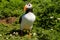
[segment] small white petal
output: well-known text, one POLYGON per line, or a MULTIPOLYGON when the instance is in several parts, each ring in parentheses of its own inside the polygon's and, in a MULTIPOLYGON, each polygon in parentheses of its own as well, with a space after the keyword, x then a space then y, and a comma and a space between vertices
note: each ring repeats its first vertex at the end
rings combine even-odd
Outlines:
POLYGON ((33 36, 37 35, 35 34, 37 33, 33 33, 33 36))
POLYGON ((54 16, 49 17, 52 19, 53 17, 54 16))
POLYGON ((53 30, 52 28, 51 30, 53 30))
POLYGON ((12 36, 12 34, 9 35, 12 36))
POLYGON ((18 35, 18 32, 16 32, 16 35, 18 35))
POLYGON ((12 33, 15 34, 15 32, 12 33))
POLYGON ((57 18, 57 20, 60 20, 60 18, 57 18))
POLYGON ((0 38, 2 35, 3 34, 0 34, 0 38))
POLYGON ((7 37, 6 39, 8 39, 7 37))

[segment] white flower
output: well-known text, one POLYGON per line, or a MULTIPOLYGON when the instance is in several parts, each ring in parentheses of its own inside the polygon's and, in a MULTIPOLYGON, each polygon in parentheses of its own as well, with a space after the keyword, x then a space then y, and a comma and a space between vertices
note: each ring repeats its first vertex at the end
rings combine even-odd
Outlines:
POLYGON ((6 39, 8 39, 7 37, 6 39))
POLYGON ((57 18, 57 20, 60 20, 60 18, 57 18))
POLYGON ((33 36, 36 36, 36 33, 33 33, 33 36))
POLYGON ((17 35, 18 35, 18 32, 14 33, 17 35))
POLYGON ((15 34, 15 32, 12 33, 15 34))
POLYGON ((53 30, 52 28, 51 30, 53 30))
POLYGON ((0 38, 2 35, 3 34, 0 34, 0 38))
POLYGON ((49 17, 52 19, 53 17, 54 16, 49 17))
POLYGON ((12 36, 12 34, 9 35, 12 36))

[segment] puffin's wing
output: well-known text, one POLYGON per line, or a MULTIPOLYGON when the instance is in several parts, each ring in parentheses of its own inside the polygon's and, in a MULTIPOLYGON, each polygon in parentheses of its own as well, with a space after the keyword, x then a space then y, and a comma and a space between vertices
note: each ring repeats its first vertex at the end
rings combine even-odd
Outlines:
POLYGON ((22 14, 24 15, 20 16, 19 21, 20 24, 22 20, 22 17, 26 14, 22 14))

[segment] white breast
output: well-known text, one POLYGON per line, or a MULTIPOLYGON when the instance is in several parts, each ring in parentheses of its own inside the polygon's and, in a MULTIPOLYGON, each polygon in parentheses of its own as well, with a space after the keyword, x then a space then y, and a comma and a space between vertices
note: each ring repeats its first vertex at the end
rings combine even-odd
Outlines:
POLYGON ((21 30, 26 29, 30 29, 28 30, 32 29, 33 25, 34 22, 36 18, 34 14, 30 12, 28 13, 22 17, 21 28, 21 30))
POLYGON ((32 13, 31 12, 27 13, 27 14, 23 16, 23 20, 30 22, 34 22, 35 20, 35 15, 32 13))

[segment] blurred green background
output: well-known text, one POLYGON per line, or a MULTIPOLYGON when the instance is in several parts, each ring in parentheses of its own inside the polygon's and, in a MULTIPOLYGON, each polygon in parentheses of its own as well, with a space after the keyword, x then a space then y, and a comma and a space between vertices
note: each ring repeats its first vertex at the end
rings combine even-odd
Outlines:
POLYGON ((0 0, 0 40, 60 40, 60 0, 0 0), (33 6, 33 11, 36 16, 36 20, 33 27, 32 33, 35 33, 36 35, 33 34, 31 39, 28 39, 26 36, 23 36, 23 38, 21 39, 21 37, 18 34, 13 35, 13 34, 7 34, 7 33, 10 33, 10 31, 12 31, 12 30, 19 30, 20 29, 19 18, 20 16, 24 14, 24 12, 23 9, 26 3, 28 3, 28 2, 32 3, 33 6), (10 21, 10 22, 12 22, 12 23, 9 23, 10 18, 12 18, 11 20, 13 20, 13 21, 10 21), (8 23, 3 23, 7 21, 8 23), (12 18, 12 17, 15 17, 15 18, 12 18), (4 21, 4 20, 6 20, 4 21), (3 21, 2 21, 3 20, 3 21), (15 21, 14 20, 15 20, 15 21), (13 22, 14 21, 14 22, 13 22))

